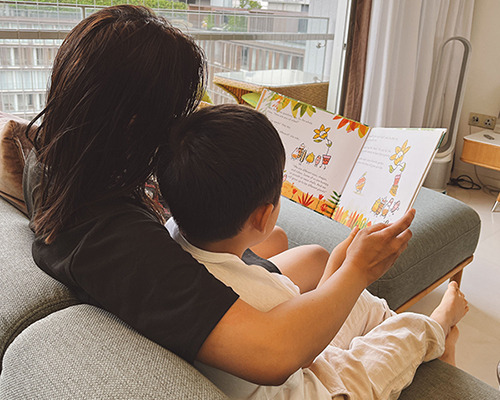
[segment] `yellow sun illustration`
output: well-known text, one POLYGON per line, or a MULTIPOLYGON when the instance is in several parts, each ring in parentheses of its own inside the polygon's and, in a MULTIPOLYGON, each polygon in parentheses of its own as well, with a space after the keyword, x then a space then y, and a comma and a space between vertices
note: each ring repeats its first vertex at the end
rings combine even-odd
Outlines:
POLYGON ((407 147, 407 143, 408 141, 406 140, 403 145, 402 147, 397 146, 395 149, 395 154, 393 154, 389 159, 393 160, 395 165, 399 165, 402 161, 404 157, 405 154, 409 151, 411 147, 407 147))

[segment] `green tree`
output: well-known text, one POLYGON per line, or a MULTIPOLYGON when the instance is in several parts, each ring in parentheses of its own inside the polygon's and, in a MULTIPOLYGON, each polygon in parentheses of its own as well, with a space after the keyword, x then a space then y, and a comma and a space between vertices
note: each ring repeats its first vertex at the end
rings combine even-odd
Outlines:
MULTIPOLYGON (((87 5, 108 6, 120 4, 126 4, 143 5, 151 8, 170 9, 178 9, 183 10, 188 8, 187 4, 183 2, 166 0, 124 0, 122 1, 110 0, 60 0, 57 2, 60 4, 76 4, 87 5)), ((42 3, 47 2, 51 3, 55 0, 38 0, 37 3, 42 3)))
MULTIPOLYGON (((246 32, 248 24, 248 15, 234 15, 227 17, 227 25, 226 29, 229 31, 238 32, 246 32)), ((247 10, 260 9, 262 8, 261 4, 257 1, 253 0, 240 0, 240 8, 247 10)))
POLYGON ((258 2, 260 1, 250 0, 240 0, 240 8, 249 9, 261 9, 262 7, 262 5, 258 2))
POLYGON ((231 15, 227 17, 227 22, 226 29, 227 31, 236 32, 247 32, 248 18, 246 15, 231 15))

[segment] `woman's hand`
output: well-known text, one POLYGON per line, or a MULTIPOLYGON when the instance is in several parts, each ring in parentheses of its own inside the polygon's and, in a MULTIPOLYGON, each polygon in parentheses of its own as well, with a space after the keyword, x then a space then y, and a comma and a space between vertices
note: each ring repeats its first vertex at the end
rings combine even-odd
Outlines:
POLYGON ((366 279, 366 286, 367 286, 382 276, 391 267, 402 252, 406 249, 412 234, 409 228, 415 216, 415 210, 411 209, 399 220, 391 224, 377 224, 361 230, 357 233, 348 247, 346 253, 346 258, 343 267, 357 269, 361 279, 366 279))

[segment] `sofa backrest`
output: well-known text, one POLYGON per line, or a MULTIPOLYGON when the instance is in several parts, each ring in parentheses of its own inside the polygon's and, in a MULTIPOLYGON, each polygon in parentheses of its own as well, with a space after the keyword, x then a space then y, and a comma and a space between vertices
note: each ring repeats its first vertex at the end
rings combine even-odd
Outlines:
POLYGON ((49 276, 37 267, 32 258, 31 249, 33 234, 28 225, 28 219, 19 211, 4 200, 0 198, 0 362, 7 347, 27 326, 53 312, 74 304, 80 303, 72 293, 63 285, 49 276))
POLYGON ((4 358, 4 368, 0 377, 0 398, 12 400, 31 399, 65 399, 78 400, 97 399, 214 400, 227 400, 226 396, 192 366, 172 353, 142 336, 111 314, 99 308, 85 304, 80 304, 55 312, 31 325, 22 332, 8 348, 4 358))

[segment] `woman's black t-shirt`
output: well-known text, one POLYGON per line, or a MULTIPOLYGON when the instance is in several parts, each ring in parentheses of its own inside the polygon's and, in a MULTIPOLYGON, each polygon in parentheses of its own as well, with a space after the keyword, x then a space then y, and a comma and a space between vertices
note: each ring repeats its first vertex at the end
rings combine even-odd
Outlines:
MULTIPOLYGON (((41 269, 70 288, 81 301, 96 305, 116 315, 143 335, 170 350, 190 362, 194 360, 202 344, 223 316, 238 298, 237 294, 214 277, 178 245, 169 235, 167 230, 147 211, 129 199, 124 198, 98 205, 75 226, 58 234, 54 242, 48 245, 38 238, 33 243, 33 256, 36 263, 41 269)), ((33 209, 33 195, 36 191, 38 181, 36 159, 31 153, 25 169, 24 183, 25 197, 29 211, 33 209)))

